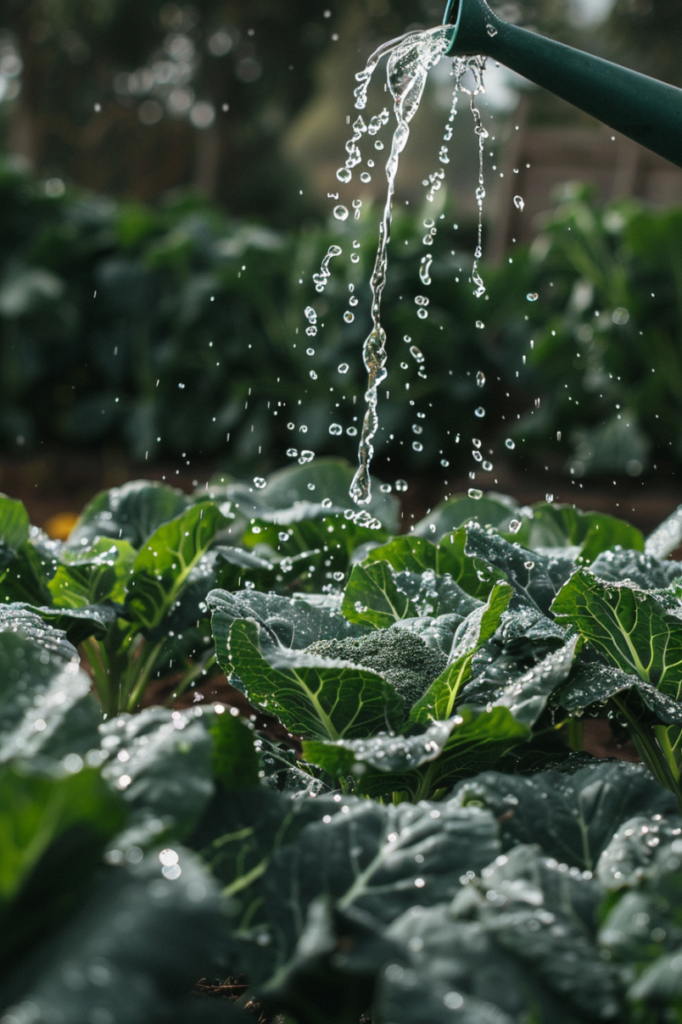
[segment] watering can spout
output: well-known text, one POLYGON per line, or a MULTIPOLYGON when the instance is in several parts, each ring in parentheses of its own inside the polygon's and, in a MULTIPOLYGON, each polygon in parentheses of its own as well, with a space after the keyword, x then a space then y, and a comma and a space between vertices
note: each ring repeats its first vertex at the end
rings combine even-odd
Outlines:
POLYGON ((584 111, 619 132, 682 167, 682 90, 514 25, 502 21, 483 0, 448 0, 444 23, 452 26, 452 41, 448 52, 451 56, 482 54, 494 59, 584 111))

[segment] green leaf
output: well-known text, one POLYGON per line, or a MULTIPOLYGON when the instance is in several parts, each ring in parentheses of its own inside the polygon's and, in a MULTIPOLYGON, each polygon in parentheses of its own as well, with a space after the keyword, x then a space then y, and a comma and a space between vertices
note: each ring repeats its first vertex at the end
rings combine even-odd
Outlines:
POLYGON ((125 603, 126 587, 136 555, 134 548, 126 541, 99 538, 90 547, 72 552, 65 550, 55 575, 48 584, 55 608, 81 608, 108 600, 121 605, 125 603))
POLYGON ((29 540, 29 533, 30 523, 28 515, 22 502, 11 499, 0 493, 0 543, 15 553, 29 540))
POLYGON ((474 707, 463 707, 451 720, 433 723, 423 733, 406 737, 384 734, 365 740, 344 740, 335 742, 305 741, 303 747, 304 758, 319 766, 335 778, 352 776, 356 780, 357 792, 374 797, 388 796, 393 793, 405 793, 413 801, 427 798, 440 789, 492 766, 515 745, 528 739, 529 731, 524 725, 516 721, 506 708, 495 708, 490 711, 474 707))
POLYGON ((651 868, 655 859, 666 845, 677 841, 682 832, 682 818, 678 815, 671 815, 664 818, 660 815, 655 816, 640 814, 624 822, 616 831, 601 855, 597 867, 597 876, 606 889, 619 890, 628 887, 635 887, 648 875, 652 874, 651 868))
MULTIPOLYGON (((368 921, 389 923, 413 905, 415 898, 424 906, 450 900, 460 887, 460 876, 467 870, 479 870, 499 853, 496 823, 488 813, 475 808, 455 809, 450 801, 434 804, 384 806, 368 800, 345 799, 346 812, 329 814, 330 798, 316 798, 318 820, 307 824, 292 841, 276 850, 256 888, 262 901, 265 920, 257 932, 271 935, 270 955, 275 971, 287 964, 304 929, 309 906, 322 896, 340 911, 368 921)), ((255 941, 248 962, 248 969, 263 972, 262 950, 255 941)))
POLYGON ((189 508, 183 515, 159 527, 139 552, 133 565, 133 571, 128 584, 128 610, 133 619, 146 629, 152 629, 158 626, 179 595, 191 572, 227 521, 215 504, 203 503, 189 508))
POLYGON ((509 685, 503 694, 494 701, 495 706, 508 708, 515 719, 530 728, 535 724, 547 705, 548 698, 567 678, 571 670, 580 638, 575 635, 568 643, 557 651, 553 651, 509 685))
POLYGON ((518 543, 510 543, 501 536, 489 533, 474 524, 467 528, 465 552, 482 560, 486 566, 495 566, 514 587, 516 598, 521 604, 536 608, 546 614, 557 591, 573 568, 572 558, 562 560, 556 556, 550 557, 523 549, 518 543))
POLYGON ((678 506, 649 536, 646 540, 644 549, 647 554, 659 559, 664 559, 679 547, 682 542, 682 506, 678 506))
MULTIPOLYGON (((198 979, 211 974, 215 953, 225 940, 224 918, 216 885, 195 854, 175 845, 180 870, 175 878, 165 878, 158 851, 151 852, 140 864, 109 869, 102 873, 70 918, 52 936, 46 935, 14 974, 3 978, 0 1000, 10 1020, 23 1015, 28 1005, 38 1020, 83 1021, 124 1021, 136 1024, 151 1021, 183 1022, 197 1017, 177 1017, 178 1009, 193 1010, 186 997, 198 979)), ((234 1019, 226 1006, 225 1020, 234 1019)), ((199 1021, 206 1019, 199 1009, 199 1021)))
POLYGON ((479 499, 473 499, 465 495, 455 495, 441 503, 426 517, 416 524, 412 533, 417 537, 434 537, 438 540, 445 534, 475 520, 482 526, 492 526, 500 530, 508 527, 509 521, 519 515, 518 506, 513 500, 504 496, 485 496, 479 499))
POLYGON ((96 729, 100 716, 96 703, 90 694, 91 682, 88 676, 79 670, 75 650, 72 659, 64 656, 59 646, 62 641, 61 634, 42 625, 31 634, 21 631, 22 617, 18 615, 13 618, 16 631, 0 631, 0 764, 15 758, 32 758, 39 755, 61 757, 70 752, 83 753, 98 742, 96 729), (41 643, 32 638, 40 635, 41 643))
POLYGON ((213 740, 212 763, 213 775, 227 792, 251 788, 259 785, 259 759, 254 744, 254 734, 253 727, 243 719, 230 713, 223 713, 216 715, 215 721, 209 732, 213 740))
POLYGON ((164 826, 173 828, 175 835, 186 835, 196 824, 213 793, 212 746, 208 725, 214 725, 212 714, 206 723, 207 712, 200 708, 179 712, 155 707, 146 709, 135 715, 121 714, 101 726, 101 747, 108 759, 102 770, 102 776, 114 791, 122 793, 125 801, 136 813, 137 821, 151 816, 161 820, 164 826))
MULTIPOLYGON (((682 705, 643 681, 639 677, 625 672, 615 667, 597 662, 583 662, 576 665, 566 683, 559 688, 554 695, 554 701, 572 714, 596 704, 603 704, 611 697, 621 693, 635 693, 660 722, 667 725, 682 725, 682 705)), ((641 710, 636 717, 642 717, 641 710)))
POLYGON ((44 622, 66 633, 68 640, 76 646, 93 636, 100 640, 106 636, 112 623, 116 620, 116 613, 113 608, 101 605, 78 608, 63 608, 26 606, 22 604, 13 607, 26 607, 35 612, 42 618, 44 622))
POLYGON ((665 589, 682 573, 682 564, 674 561, 661 562, 649 554, 638 551, 617 549, 604 552, 598 556, 592 564, 591 569, 595 576, 607 581, 622 581, 627 580, 638 585, 644 590, 665 589))
POLYGON ((372 528, 338 514, 332 516, 325 507, 301 502, 289 509, 275 511, 266 519, 264 515, 251 521, 242 537, 242 543, 266 558, 269 550, 276 559, 272 566, 288 577, 300 577, 307 587, 319 589, 339 573, 346 573, 354 552, 362 546, 384 541, 389 536, 376 519, 372 528))
POLYGON ((395 538, 368 553, 363 564, 383 560, 388 561, 395 570, 419 573, 430 570, 439 575, 448 575, 467 594, 476 600, 485 601, 495 583, 505 578, 504 574, 465 552, 467 533, 463 527, 444 535, 437 544, 412 534, 395 538))
POLYGON ((363 565, 354 565, 344 595, 342 610, 345 617, 351 622, 376 628, 386 628, 403 619, 413 617, 419 613, 406 593, 399 588, 394 572, 388 562, 381 561, 363 565))
POLYGON ((213 590, 208 595, 205 602, 212 611, 212 624, 218 662, 225 672, 230 673, 234 670, 230 661, 228 645, 230 627, 236 619, 254 619, 272 640, 294 650, 302 650, 316 641, 353 636, 363 631, 353 625, 332 605, 312 604, 302 598, 293 598, 247 590, 232 595, 222 590, 213 590))
POLYGON ((450 654, 448 667, 431 685, 422 698, 413 707, 409 717, 412 722, 425 724, 435 719, 444 720, 452 717, 461 688, 471 676, 471 664, 474 653, 497 631, 502 614, 507 607, 512 595, 512 587, 506 583, 497 583, 490 593, 487 603, 471 613, 460 629, 461 636, 456 635, 455 644, 450 654))
POLYGON ((609 550, 619 545, 624 548, 644 552, 644 539, 641 531, 625 521, 602 513, 592 512, 585 513, 571 505, 540 503, 532 507, 532 517, 523 517, 521 529, 506 539, 515 540, 524 547, 535 550, 544 548, 579 547, 579 557, 586 563, 592 562, 601 552, 609 550))
POLYGON ((278 717, 289 731, 297 735, 332 739, 366 736, 387 726, 396 728, 401 724, 403 716, 403 702, 392 686, 376 673, 344 662, 321 658, 279 647, 269 646, 263 655, 259 642, 259 627, 255 622, 238 620, 231 626, 229 637, 229 658, 252 704, 278 717))
POLYGON ((660 786, 643 766, 622 762, 603 762, 581 768, 572 775, 549 770, 526 777, 487 771, 474 779, 459 783, 452 797, 464 806, 474 805, 489 808, 500 822, 502 843, 507 850, 520 843, 538 843, 546 855, 584 870, 594 870, 601 854, 622 822, 639 813, 667 813, 675 809, 675 798, 660 786))
POLYGON ((672 611, 657 597, 626 581, 619 583, 607 583, 600 580, 588 569, 579 569, 562 588, 551 607, 558 622, 575 626, 584 638, 604 655, 609 662, 651 684, 678 700, 682 691, 682 617, 672 611))
POLYGON ((88 547, 100 536, 129 542, 137 550, 163 524, 181 515, 187 507, 188 499, 181 491, 155 482, 139 480, 100 493, 86 506, 68 539, 67 548, 76 551, 84 547, 88 547))
POLYGON ((459 1019, 484 1024, 530 1019, 575 1024, 594 1019, 613 1020, 620 1008, 617 975, 611 966, 600 959, 591 925, 599 903, 599 888, 590 880, 568 876, 555 862, 541 856, 535 847, 518 847, 482 870, 480 879, 470 877, 450 906, 414 907, 390 926, 386 935, 403 948, 403 969, 387 968, 380 983, 377 1009, 386 1013, 385 1019, 398 1019, 411 1024, 426 1019, 439 1023, 452 1020, 455 1009, 459 1019), (411 990, 423 998, 420 1016, 411 990))
POLYGON ((3 766, 0 770, 0 940, 0 955, 6 956, 10 951, 20 949, 27 940, 38 941, 60 917, 77 904, 90 880, 91 873, 100 862, 106 844, 123 826, 126 815, 120 800, 110 793, 94 769, 82 769, 74 774, 48 775, 31 774, 18 766, 3 766))

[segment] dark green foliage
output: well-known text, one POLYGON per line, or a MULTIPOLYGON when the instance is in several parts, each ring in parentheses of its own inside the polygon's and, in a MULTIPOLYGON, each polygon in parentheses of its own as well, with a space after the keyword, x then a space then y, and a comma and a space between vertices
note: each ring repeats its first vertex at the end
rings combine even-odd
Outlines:
POLYGON ((143 483, 103 494, 87 509, 68 544, 47 549, 16 503, 0 501, 0 535, 9 569, 28 549, 52 603, 34 606, 8 601, 0 609, 0 1011, 10 1022, 63 1020, 165 1024, 240 1019, 239 1008, 190 997, 196 980, 245 976, 248 999, 296 1024, 357 1024, 368 1015, 382 1024, 463 1021, 479 1024, 666 1024, 679 1012, 682 945, 681 703, 677 699, 682 590, 674 564, 659 558, 678 536, 679 510, 646 541, 627 524, 544 504, 521 511, 523 545, 507 532, 506 503, 490 499, 473 522, 456 497, 436 513, 440 537, 391 537, 384 524, 346 519, 337 485, 346 470, 315 462, 268 480, 257 496, 235 481, 191 497, 143 483), (99 695, 144 691, 143 681, 181 658, 190 685, 218 662, 237 691, 221 689, 221 703, 101 715, 73 643, 51 623, 60 615, 69 635, 81 634, 99 695), (637 744, 643 764, 603 761, 576 751, 581 718, 604 713, 637 744), (262 545, 248 520, 278 526, 262 545), (253 710, 247 721, 228 702, 247 699, 253 710), (378 537, 358 552, 356 529, 378 537), (371 621, 368 613, 393 617, 389 629, 371 621), (316 503, 296 497, 314 483, 316 503))

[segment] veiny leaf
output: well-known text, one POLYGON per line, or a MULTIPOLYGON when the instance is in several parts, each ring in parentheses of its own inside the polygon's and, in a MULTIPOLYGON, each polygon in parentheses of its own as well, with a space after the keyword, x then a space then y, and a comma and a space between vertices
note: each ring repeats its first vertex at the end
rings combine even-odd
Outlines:
POLYGON ((528 777, 487 772, 456 787, 452 797, 464 806, 472 804, 489 808, 500 822, 502 840, 506 850, 520 843, 538 843, 546 855, 591 872, 617 828, 626 820, 638 813, 666 813, 675 810, 675 798, 660 786, 643 766, 622 762, 602 762, 580 769, 571 775, 553 771, 540 772, 528 777))
POLYGON ((312 604, 305 600, 247 590, 232 594, 218 589, 207 594, 206 603, 212 611, 212 624, 218 662, 227 673, 234 671, 229 657, 228 642, 230 626, 237 619, 253 619, 273 641, 295 650, 301 650, 318 640, 334 639, 361 634, 364 630, 350 623, 335 607, 318 604, 312 604))
POLYGON ((668 725, 682 725, 682 704, 662 693, 643 681, 637 676, 629 674, 614 666, 590 661, 577 664, 566 682, 554 693, 554 701, 573 714, 594 704, 604 703, 611 697, 621 693, 635 692, 649 710, 654 713, 661 723, 668 725))
POLYGON ((682 617, 657 597, 626 581, 619 583, 607 583, 600 580, 588 569, 579 569, 564 586, 555 600, 552 609, 558 621, 575 626, 584 638, 600 651, 609 662, 651 684, 678 700, 682 691, 682 617))
POLYGON ((574 635, 563 648, 552 652, 508 686, 503 694, 494 701, 495 706, 509 708, 514 718, 528 727, 532 727, 545 709, 549 697, 567 678, 571 670, 580 637, 574 635))
POLYGON ((512 587, 506 583, 497 583, 490 593, 487 603, 471 613, 461 628, 461 636, 456 635, 455 644, 450 654, 448 667, 431 685, 422 698, 414 705, 410 714, 410 720, 416 723, 427 723, 435 719, 443 720, 452 717, 461 688, 471 676, 471 662, 474 654, 493 634, 499 626, 500 619, 512 596, 512 587))
POLYGON ((126 541, 118 541, 106 538, 99 538, 90 547, 72 552, 66 551, 54 577, 47 583, 55 608, 81 608, 108 600, 120 604, 125 602, 127 584, 136 555, 134 548, 126 541))
POLYGON ((546 614, 557 591, 556 572, 552 572, 553 566, 560 576, 567 575, 572 567, 572 561, 562 564, 558 558, 553 558, 523 549, 518 543, 510 543, 501 536, 487 532, 475 524, 467 528, 465 552, 502 572, 514 588, 516 600, 522 605, 529 605, 546 614))
POLYGON ((259 642, 259 627, 255 622, 238 620, 231 626, 229 638, 229 657, 251 703, 278 717, 289 731, 297 735, 330 739, 364 737, 382 729, 399 727, 403 717, 403 701, 393 687, 375 672, 340 661, 315 657, 280 647, 270 646, 262 654, 259 642))
POLYGON ((389 563, 383 561, 353 567, 344 595, 342 610, 345 617, 351 622, 375 628, 387 628, 402 619, 412 617, 418 614, 417 609, 405 592, 399 588, 396 577, 389 563))
POLYGON ((335 777, 354 776, 358 792, 375 797, 388 796, 393 793, 405 793, 414 801, 427 798, 437 790, 450 786, 460 779, 472 776, 497 762, 500 757, 518 744, 527 740, 529 733, 525 726, 514 719, 507 709, 498 708, 488 711, 481 708, 462 707, 457 715, 447 721, 433 723, 421 734, 407 737, 382 735, 366 740, 328 742, 310 741, 304 743, 304 757, 335 777))
MULTIPOLYGON (((266 918, 259 932, 272 935, 270 953, 277 971, 291 958, 304 927, 309 905, 324 896, 342 912, 368 915, 365 920, 388 923, 410 908, 416 899, 425 906, 451 899, 460 886, 460 877, 465 870, 479 870, 499 853, 496 823, 490 814, 475 808, 454 808, 451 801, 434 804, 384 806, 371 801, 348 798, 341 804, 348 809, 332 815, 326 810, 333 800, 324 796, 316 799, 318 820, 305 826, 291 843, 281 846, 274 854, 258 886, 266 918)), ((258 971, 258 947, 255 943, 249 966, 258 971)))
POLYGON ((139 552, 133 565, 133 572, 128 585, 128 610, 133 619, 149 630, 156 627, 173 604, 193 569, 214 539, 218 531, 226 525, 227 521, 215 504, 203 503, 191 507, 179 517, 159 527, 139 552))

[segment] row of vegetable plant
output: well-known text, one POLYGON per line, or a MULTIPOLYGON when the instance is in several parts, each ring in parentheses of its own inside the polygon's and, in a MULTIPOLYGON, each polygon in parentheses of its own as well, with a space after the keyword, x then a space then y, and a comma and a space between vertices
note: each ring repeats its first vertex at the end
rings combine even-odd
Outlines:
POLYGON ((397 500, 378 489, 368 510, 347 509, 350 465, 319 459, 249 485, 222 476, 191 495, 142 480, 102 493, 91 502, 63 545, 31 526, 22 503, 0 497, 0 1020, 2 1024, 245 1021, 254 1013, 302 1024, 424 1024, 525 1024, 532 1022, 650 1024, 682 1020, 682 564, 668 558, 682 542, 682 514, 676 512, 649 537, 621 519, 543 502, 528 508, 501 496, 451 498, 402 536, 397 500), (609 718, 615 734, 633 739, 642 763, 598 759, 582 750, 581 725, 592 717, 609 718))
MULTIPOLYGON (((344 432, 356 433, 365 383, 358 353, 367 330, 368 285, 376 244, 376 218, 366 203, 359 220, 309 226, 295 236, 228 217, 202 200, 176 196, 155 209, 68 190, 62 197, 46 196, 42 183, 4 163, 0 175, 0 438, 5 449, 28 451, 45 438, 68 445, 120 445, 133 460, 214 457, 228 451, 231 466, 264 473, 301 448, 332 456, 344 453, 344 432), (345 248, 322 295, 313 291, 311 279, 331 243, 345 248), (312 347, 302 309, 312 302, 321 332, 312 347)), ((396 211, 385 315, 390 344, 389 402, 382 402, 378 446, 384 472, 397 464, 401 474, 470 469, 469 449, 456 439, 474 434, 494 457, 571 468, 576 475, 607 471, 637 475, 653 464, 676 465, 682 452, 677 411, 681 394, 679 350, 679 211, 652 212, 628 201, 601 209, 585 190, 566 194, 531 249, 514 245, 500 267, 485 267, 484 278, 495 303, 475 299, 467 282, 475 238, 474 226, 451 229, 458 212, 432 203, 416 215, 396 211), (428 286, 419 277, 424 217, 435 218, 439 230, 427 253, 434 256, 428 286), (456 427, 452 421, 453 402, 460 411, 456 427)))

